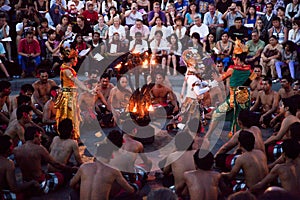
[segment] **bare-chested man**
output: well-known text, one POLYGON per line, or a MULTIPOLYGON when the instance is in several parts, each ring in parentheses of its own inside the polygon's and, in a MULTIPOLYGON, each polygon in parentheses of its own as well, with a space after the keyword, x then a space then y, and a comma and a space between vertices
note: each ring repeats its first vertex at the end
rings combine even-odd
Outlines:
MULTIPOLYGON (((122 145, 122 136, 120 132, 111 133, 106 137, 110 139, 105 142, 100 144, 97 149, 96 159, 94 163, 86 163, 81 166, 78 171, 75 175, 70 182, 70 186, 75 189, 80 188, 80 199, 99 200, 108 200, 112 186, 115 181, 129 193, 134 193, 136 188, 129 185, 124 178, 119 170, 112 168, 108 165, 109 162, 112 157, 112 153, 119 149, 122 145)), ((72 194, 71 195, 71 199, 73 199, 72 194)))
POLYGON ((52 125, 56 124, 56 114, 57 110, 54 105, 56 105, 55 104, 58 94, 59 87, 57 86, 53 86, 50 90, 50 98, 45 104, 43 108, 43 117, 42 122, 47 125, 52 125))
POLYGON ((239 135, 238 139, 240 146, 241 151, 242 149, 242 155, 238 156, 233 167, 231 171, 227 173, 222 173, 222 176, 226 179, 232 180, 235 176, 239 173, 240 169, 243 169, 245 181, 245 183, 248 188, 251 187, 260 181, 266 176, 268 172, 267 159, 265 153, 260 150, 254 149, 255 142, 255 138, 253 134, 253 133, 246 131, 241 131, 239 135))
POLYGON ((282 139, 284 139, 285 136, 289 129, 290 125, 296 122, 300 122, 300 119, 295 116, 297 112, 297 109, 299 105, 300 100, 299 95, 296 95, 291 97, 283 99, 282 98, 283 104, 280 109, 282 110, 280 112, 284 113, 284 117, 285 117, 281 124, 280 130, 276 133, 275 133, 266 140, 265 143, 267 145, 273 143, 282 139))
POLYGON ((14 146, 17 146, 20 140, 21 143, 25 143, 24 132, 25 134, 25 125, 31 123, 33 112, 31 106, 25 105, 23 105, 18 108, 17 109, 16 113, 18 118, 9 123, 9 125, 4 134, 10 136, 13 141, 14 146))
POLYGON ((261 77, 262 73, 262 66, 258 65, 257 64, 254 68, 254 71, 256 75, 256 78, 251 82, 250 87, 251 91, 250 93, 251 97, 251 101, 256 101, 258 94, 258 92, 262 90, 263 89, 262 82, 263 78, 261 77))
POLYGON ((164 85, 164 81, 165 77, 162 74, 158 73, 157 72, 156 77, 155 84, 151 90, 150 93, 152 96, 152 104, 157 104, 162 106, 166 108, 168 108, 168 101, 170 101, 172 105, 172 108, 168 109, 166 109, 167 115, 172 115, 172 114, 177 112, 179 109, 177 105, 177 100, 175 95, 172 90, 164 85))
POLYGON ((110 165, 117 168, 121 171, 125 173, 134 173, 135 171, 134 169, 137 164, 136 161, 139 155, 142 160, 146 170, 150 171, 152 166, 152 162, 145 156, 144 151, 144 147, 142 143, 134 139, 136 135, 138 130, 137 129, 138 126, 130 119, 125 121, 122 126, 122 132, 124 133, 123 140, 123 144, 120 150, 114 153, 114 158, 110 160, 110 165))
POLYGON ((285 140, 282 144, 283 152, 283 156, 285 159, 285 163, 275 165, 275 166, 265 178, 258 183, 254 185, 250 188, 252 192, 254 192, 260 189, 264 189, 267 185, 273 181, 278 177, 279 177, 281 185, 285 190, 293 194, 300 194, 299 190, 300 186, 299 183, 300 175, 299 170, 297 170, 298 165, 294 162, 298 158, 299 152, 299 144, 298 142, 291 139, 287 139, 289 140, 285 140))
POLYGON ((163 171, 165 175, 171 175, 171 173, 174 177, 174 184, 176 191, 177 195, 182 196, 187 196, 188 192, 187 188, 185 184, 184 176, 184 172, 197 169, 195 167, 195 165, 193 160, 193 156, 196 151, 197 150, 192 150, 193 140, 193 138, 188 133, 184 132, 180 132, 176 135, 175 139, 175 143, 176 151, 167 156, 166 160, 165 161, 163 171))
POLYGON ((57 85, 54 80, 48 79, 48 72, 44 70, 40 70, 39 72, 40 80, 38 80, 31 85, 34 87, 34 91, 33 96, 34 103, 36 103, 41 107, 39 108, 43 108, 45 104, 50 98, 50 91, 53 86, 57 86, 57 85))
POLYGON ((1 121, 0 125, 8 125, 9 121, 10 109, 10 101, 9 96, 11 92, 11 83, 7 81, 0 81, 0 121, 1 121), (4 110, 4 107, 6 104, 7 110, 4 110))
POLYGON ((223 145, 218 151, 215 155, 216 158, 219 154, 223 154, 228 152, 235 147, 238 146, 239 141, 238 143, 239 133, 243 130, 247 131, 252 132, 255 138, 255 142, 254 149, 257 149, 262 151, 265 152, 265 148, 264 143, 260 129, 252 122, 256 121, 252 118, 254 118, 254 114, 247 110, 244 110, 240 112, 237 121, 238 119, 238 125, 240 126, 241 130, 237 131, 230 140, 223 145))
POLYGON ((27 190, 27 193, 29 188, 35 187, 39 188, 39 184, 35 181, 25 182, 23 184, 19 185, 17 183, 15 175, 15 166, 13 161, 6 158, 11 154, 12 147, 13 148, 11 140, 9 136, 0 136, 0 164, 1 162, 0 169, 0 198, 4 200, 10 199, 14 199, 14 195, 16 199, 20 199, 20 193, 21 193, 27 190))
POLYGON ((42 189, 45 194, 50 190, 56 190, 57 186, 62 185, 64 181, 64 177, 61 173, 57 172, 50 174, 45 174, 42 168, 42 161, 50 164, 56 168, 63 170, 70 173, 73 169, 56 161, 52 157, 48 152, 41 144, 41 135, 40 130, 36 127, 27 127, 25 133, 25 138, 26 142, 21 146, 15 148, 13 152, 15 156, 17 162, 21 170, 23 179, 25 181, 29 181, 34 180, 40 183, 42 189))
POLYGON ((219 186, 221 182, 221 174, 217 172, 211 170, 212 167, 214 162, 213 155, 212 153, 204 150, 197 150, 194 155, 194 162, 196 166, 197 169, 195 170, 184 172, 184 180, 189 192, 190 199, 193 200, 204 200, 208 199, 213 200, 218 200, 219 186))
POLYGON ((96 88, 96 91, 98 98, 102 99, 103 98, 101 97, 102 95, 107 103, 108 101, 111 90, 115 87, 114 86, 111 82, 110 84, 110 78, 109 74, 105 73, 100 77, 99 83, 96 88))
MULTIPOLYGON (((51 155, 54 160, 63 164, 67 165, 72 154, 74 154, 75 159, 78 165, 81 165, 82 163, 81 157, 80 157, 78 145, 76 141, 71 139, 73 129, 72 120, 71 120, 67 118, 60 122, 58 128, 59 136, 54 137, 54 138, 50 147, 50 157, 51 155)), ((48 171, 51 172, 55 172, 60 171, 51 165, 48 165, 48 171)))
POLYGON ((293 89, 291 85, 292 84, 292 80, 288 77, 287 76, 283 76, 283 77, 280 82, 281 86, 281 87, 278 92, 280 100, 281 99, 288 98, 296 94, 296 93, 293 89))
POLYGON ((272 118, 272 114, 277 110, 279 102, 278 101, 278 93, 272 90, 272 83, 271 79, 266 79, 266 78, 262 80, 263 91, 258 92, 258 95, 255 103, 250 109, 250 111, 259 111, 261 114, 259 122, 260 122, 262 127, 265 128, 268 126, 272 118))

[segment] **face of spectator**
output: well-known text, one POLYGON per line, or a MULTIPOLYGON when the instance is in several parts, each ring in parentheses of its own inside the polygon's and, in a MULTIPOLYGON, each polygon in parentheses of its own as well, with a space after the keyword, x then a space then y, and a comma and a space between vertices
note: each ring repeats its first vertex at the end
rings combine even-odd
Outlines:
POLYGON ((272 25, 276 28, 280 27, 280 21, 274 20, 276 21, 272 21, 272 25))
POLYGON ((90 11, 93 11, 94 10, 94 6, 93 3, 90 3, 88 7, 89 12, 90 11))
POLYGON ((288 45, 285 46, 285 51, 288 52, 290 51, 290 46, 288 45))
POLYGON ((118 27, 120 24, 120 20, 117 18, 116 17, 113 21, 114 26, 118 27))
POLYGON ((177 40, 175 36, 173 34, 170 39, 171 44, 176 44, 177 42, 177 40))
POLYGON ((162 24, 162 20, 159 18, 158 17, 155 21, 157 26, 161 26, 162 24))
POLYGON ((101 15, 98 20, 99 24, 102 24, 100 25, 104 24, 104 19, 101 15))
POLYGON ((281 17, 285 15, 285 12, 283 10, 279 9, 278 8, 277 15, 281 17))
POLYGON ((80 27, 84 26, 84 22, 81 18, 77 18, 77 25, 80 27))
POLYGON ((223 34, 221 37, 221 38, 223 42, 227 42, 228 40, 228 35, 227 34, 223 34))
POLYGON ((266 5, 266 12, 268 13, 272 13, 273 7, 272 9, 272 5, 268 5, 270 4, 266 5))
POLYGON ((209 5, 208 9, 211 14, 214 14, 215 12, 215 7, 211 5, 209 5))
POLYGON ((41 26, 45 28, 48 27, 48 23, 47 22, 43 22, 42 21, 41 26))
POLYGON ((195 20, 195 25, 197 26, 201 26, 201 18, 200 17, 196 17, 195 20))
POLYGON ((26 37, 28 43, 31 43, 33 40, 33 34, 27 34, 26 37))
POLYGON ((298 4, 298 0, 293 0, 293 2, 292 0, 293 4, 296 4, 294 5, 298 4))
POLYGON ((289 83, 286 79, 282 79, 280 82, 282 88, 285 88, 289 87, 289 83))
POLYGON ((293 23, 292 27, 295 31, 296 30, 299 28, 298 24, 294 23, 293 23))
POLYGON ((82 41, 82 36, 78 36, 76 40, 78 44, 79 43, 82 43, 83 39, 82 41))
POLYGON ((240 29, 242 25, 242 21, 240 20, 235 20, 234 24, 235 22, 235 27, 238 29, 240 29))
POLYGON ((161 34, 158 33, 155 35, 155 39, 159 41, 162 39, 162 38, 161 34))
POLYGON ((261 77, 262 72, 260 68, 254 68, 254 73, 258 76, 256 77, 261 77))
POLYGON ((132 3, 131 10, 134 12, 136 12, 137 8, 137 4, 136 3, 132 3))
POLYGON ((122 88, 126 88, 128 84, 127 78, 125 77, 121 77, 120 80, 120 85, 122 88))
POLYGON ((164 80, 162 75, 161 74, 157 74, 156 77, 156 84, 161 84, 162 85, 164 80))
POLYGON ((143 25, 144 24, 140 21, 136 21, 136 27, 139 29, 141 29, 143 25))
POLYGON ((119 40, 119 34, 115 33, 113 36, 113 38, 115 41, 119 40))
POLYGON ((98 34, 94 34, 93 36, 93 40, 96 42, 98 42, 100 39, 100 35, 98 34))
POLYGON ((1 27, 5 24, 6 20, 6 18, 0 18, 0 25, 1 27))
POLYGON ((256 22, 256 26, 260 29, 262 29, 263 25, 263 22, 261 20, 257 20, 256 22))
POLYGON ((113 7, 112 9, 109 10, 110 14, 111 17, 115 15, 116 11, 113 7))
POLYGON ((176 20, 176 24, 177 26, 181 26, 182 24, 182 20, 176 20))
POLYGON ((154 12, 158 13, 160 10, 160 5, 154 5, 153 10, 154 12))
POLYGON ((63 17, 62 20, 62 24, 64 25, 68 24, 69 21, 67 17, 63 17))
POLYGON ((211 34, 209 34, 208 37, 209 42, 213 42, 214 40, 214 36, 211 34))
POLYGON ((269 41, 269 43, 273 46, 275 46, 276 45, 278 41, 274 38, 270 38, 269 41))
POLYGON ((109 79, 107 78, 102 78, 100 82, 102 88, 107 88, 109 84, 109 79))
POLYGON ((190 10, 193 11, 195 11, 196 10, 196 6, 193 4, 190 5, 190 10))
POLYGON ((40 79, 41 83, 47 83, 48 79, 48 73, 46 72, 42 73, 40 73, 40 79))
POLYGON ((253 43, 254 41, 255 43, 259 41, 259 38, 258 33, 255 32, 251 34, 252 39, 253 43))
POLYGON ((249 10, 249 14, 253 15, 255 13, 255 9, 252 7, 250 7, 249 10))

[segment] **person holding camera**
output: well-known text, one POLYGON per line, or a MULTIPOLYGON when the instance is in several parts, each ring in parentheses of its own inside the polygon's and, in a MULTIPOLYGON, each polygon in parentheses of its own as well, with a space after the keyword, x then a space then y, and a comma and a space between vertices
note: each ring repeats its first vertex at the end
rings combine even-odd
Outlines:
POLYGON ((125 11, 125 15, 124 15, 126 23, 125 21, 125 23, 129 28, 129 29, 133 26, 134 26, 137 19, 143 20, 142 14, 137 10, 138 8, 138 7, 137 3, 132 3, 131 8, 130 10, 125 11))
POLYGON ((227 29, 228 29, 235 24, 234 23, 235 18, 239 17, 244 18, 248 17, 236 6, 236 3, 232 3, 231 5, 225 13, 223 14, 222 19, 227 21, 227 29))

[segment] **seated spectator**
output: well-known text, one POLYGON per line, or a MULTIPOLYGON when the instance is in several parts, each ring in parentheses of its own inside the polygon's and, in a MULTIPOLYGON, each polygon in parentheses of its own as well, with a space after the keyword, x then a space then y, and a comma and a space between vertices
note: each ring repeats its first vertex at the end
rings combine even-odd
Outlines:
POLYGON ((289 41, 287 41, 283 46, 283 48, 281 52, 281 60, 277 61, 276 61, 275 65, 277 74, 279 79, 282 79, 282 68, 284 68, 288 67, 289 69, 290 74, 293 80, 294 78, 295 80, 295 65, 297 60, 297 53, 295 49, 295 45, 293 42, 289 41))
POLYGON ((160 17, 156 17, 155 24, 156 25, 152 27, 150 33, 148 41, 151 43, 154 39, 154 38, 156 31, 160 31, 158 30, 162 31, 163 35, 162 36, 163 39, 166 39, 168 37, 169 33, 167 33, 167 29, 162 23, 162 21, 160 17))
POLYGON ((79 33, 83 36, 85 37, 87 36, 91 36, 93 31, 93 30, 90 25, 87 24, 86 21, 85 17, 81 15, 79 15, 78 17, 77 15, 76 21, 77 23, 73 26, 73 30, 71 30, 75 33, 79 33))
MULTIPOLYGON (((71 44, 79 53, 84 50, 90 49, 91 45, 84 41, 83 36, 81 33, 78 33, 75 37, 74 42, 71 44)), ((79 69, 81 65, 82 63, 83 65, 84 59, 85 59, 87 54, 86 55, 78 56, 78 61, 76 65, 76 68, 79 69)), ((87 66, 85 64, 84 71, 85 73, 88 72, 87 66)), ((88 74, 85 75, 88 76, 88 74)))
POLYGON ((179 65, 179 61, 182 53, 182 45, 178 38, 176 34, 173 33, 170 37, 169 42, 170 51, 167 60, 167 74, 170 75, 170 65, 172 60, 173 70, 173 75, 176 76, 177 74, 177 66, 179 65))
POLYGON ((63 17, 64 12, 60 6, 56 5, 55 5, 51 7, 49 13, 46 13, 45 17, 48 21, 49 25, 55 27, 61 22, 61 18, 63 17))
POLYGON ((227 30, 232 26, 234 25, 234 20, 238 17, 242 18, 246 18, 246 15, 237 7, 236 3, 232 2, 230 8, 229 6, 227 10, 224 14, 223 12, 222 19, 225 20, 226 20, 227 24, 227 30))
POLYGON ((298 20, 294 20, 296 21, 293 21, 292 25, 292 29, 289 30, 288 35, 288 40, 294 42, 297 46, 297 53, 300 45, 300 21, 298 20))
POLYGON ((122 24, 121 26, 121 21, 119 17, 118 18, 117 16, 113 18, 113 24, 109 26, 108 36, 109 38, 109 42, 111 42, 113 38, 114 33, 118 33, 120 38, 118 39, 123 42, 124 41, 126 40, 126 33, 125 28, 122 24))
POLYGON ((87 8, 86 10, 82 12, 82 15, 86 18, 87 22, 87 24, 91 26, 91 25, 95 25, 98 21, 98 14, 95 10, 94 12, 94 5, 92 1, 88 1, 87 4, 87 8))
POLYGON ((167 10, 165 11, 166 19, 167 22, 166 25, 169 29, 169 27, 174 25, 175 20, 176 16, 180 16, 180 15, 177 11, 174 6, 174 3, 171 3, 167 5, 167 10))
POLYGON ((216 9, 223 14, 226 12, 231 5, 232 1, 230 0, 221 0, 222 1, 218 1, 216 4, 216 9))
POLYGON ((65 36, 65 31, 66 33, 69 23, 69 19, 68 15, 64 15, 60 17, 62 18, 61 19, 59 23, 56 27, 56 32, 59 36, 57 37, 64 39, 63 36, 65 36))
POLYGON ((107 1, 102 1, 102 7, 101 5, 102 13, 101 11, 102 15, 107 15, 111 12, 109 12, 111 7, 114 7, 116 12, 117 12, 118 8, 117 10, 118 6, 117 8, 117 2, 113 0, 105 0, 107 1))
POLYGON ((112 6, 109 8, 109 10, 108 14, 104 16, 104 20, 107 25, 109 26, 113 25, 114 19, 114 17, 119 17, 120 19, 119 13, 118 15, 116 7, 112 6))
POLYGON ((271 35, 269 39, 269 43, 265 46, 263 51, 261 55, 260 64, 262 67, 262 76, 268 76, 269 71, 271 71, 271 76, 273 80, 276 80, 277 75, 276 72, 275 64, 276 60, 280 58, 281 54, 280 53, 282 50, 282 46, 278 42, 277 36, 271 35))
POLYGON ((266 78, 262 80, 262 84, 263 90, 258 92, 258 95, 254 105, 250 108, 250 111, 257 112, 259 112, 260 116, 260 120, 259 121, 261 125, 261 127, 265 128, 269 126, 270 126, 270 121, 272 120, 272 116, 277 110, 279 104, 278 99, 279 99, 278 94, 277 92, 272 90, 272 83, 271 79, 266 78))
POLYGON ((163 33, 161 30, 157 30, 155 33, 154 38, 150 44, 151 52, 152 50, 151 60, 156 60, 156 63, 160 63, 162 64, 162 68, 165 69, 166 63, 166 59, 168 46, 169 44, 167 40, 165 39, 163 39, 163 33))
POLYGON ((122 36, 119 32, 115 32, 114 34, 113 32, 112 38, 111 38, 107 48, 107 53, 109 61, 110 64, 108 68, 112 68, 117 64, 122 61, 122 57, 121 56, 128 52, 129 47, 127 46, 129 45, 127 42, 121 41, 122 36))
POLYGON ((195 17, 200 15, 200 14, 196 12, 197 7, 195 3, 190 3, 189 6, 188 12, 186 14, 184 20, 184 25, 185 27, 189 27, 193 25, 195 21, 195 17))
POLYGON ((149 26, 151 27, 155 25, 156 19, 158 16, 161 19, 162 23, 162 24, 166 24, 166 17, 164 12, 160 10, 160 3, 158 2, 154 2, 153 5, 153 10, 148 13, 148 18, 149 26))
POLYGON ((138 9, 139 10, 141 11, 142 10, 145 12, 142 12, 142 14, 147 13, 150 11, 150 1, 148 0, 139 0, 137 1, 138 9))
POLYGON ((278 17, 274 17, 272 20, 272 25, 273 25, 268 31, 269 35, 269 39, 272 35, 278 38, 278 43, 281 44, 285 43, 287 41, 288 37, 288 32, 287 28, 280 23, 280 18, 278 17))
MULTIPOLYGON (((8 39, 10 36, 10 28, 8 24, 7 23, 5 14, 0 14, 0 40, 4 39, 8 39)), ((10 41, 6 41, 4 42, 2 41, 5 46, 7 51, 8 60, 11 62, 13 62, 11 52, 11 43, 10 41)))
POLYGON ((129 46, 129 50, 130 52, 141 53, 145 53, 143 52, 148 51, 148 44, 146 40, 142 39, 142 34, 141 32, 137 32, 136 31, 134 39, 135 37, 135 39, 130 42, 129 46))
POLYGON ((256 23, 254 29, 257 30, 259 37, 259 39, 266 43, 267 41, 268 43, 268 35, 267 30, 266 30, 262 20, 263 19, 259 18, 256 21, 256 23))
POLYGON ((262 52, 265 46, 265 42, 261 40, 260 40, 258 31, 254 30, 253 32, 252 30, 251 37, 252 39, 246 42, 246 46, 248 47, 248 52, 246 60, 245 60, 247 64, 249 64, 253 67, 259 64, 260 59, 261 55, 262 52))
POLYGON ((129 29, 136 24, 136 21, 137 19, 142 20, 143 18, 142 19, 142 14, 137 10, 138 8, 137 9, 137 5, 136 3, 132 3, 131 8, 131 9, 126 11, 124 15, 125 19, 125 25, 128 26, 129 29))
POLYGON ((49 6, 49 2, 48 1, 36 0, 38 1, 34 1, 33 3, 35 7, 36 10, 38 11, 45 12, 45 14, 48 10, 49 6))
POLYGON ((34 76, 37 75, 35 71, 37 66, 40 64, 41 60, 40 56, 41 52, 40 46, 38 41, 37 40, 33 38, 33 32, 29 31, 27 32, 26 33, 26 38, 21 39, 18 46, 18 57, 19 65, 21 66, 22 70, 22 75, 21 75, 23 78, 31 74, 34 76))
POLYGON ((16 30, 17 34, 16 41, 16 47, 18 48, 19 41, 23 38, 25 37, 25 32, 29 30, 30 28, 32 32, 33 30, 31 28, 32 23, 29 19, 27 14, 20 14, 20 18, 22 21, 16 24, 16 30))
POLYGON ((143 24, 142 20, 137 19, 135 22, 135 26, 134 24, 130 29, 130 33, 129 35, 133 38, 131 39, 136 39, 135 36, 137 32, 140 32, 142 35, 142 39, 144 40, 148 40, 149 32, 149 28, 145 25, 143 24))
POLYGON ((175 10, 177 11, 177 15, 181 15, 179 16, 184 17, 186 13, 188 5, 188 1, 186 0, 177 0, 174 4, 175 10))
POLYGON ((222 186, 222 178, 220 173, 218 172, 213 171, 212 168, 214 162, 212 153, 207 151, 208 150, 198 150, 194 153, 193 158, 196 168, 196 170, 188 171, 184 172, 184 181, 187 186, 190 198, 193 199, 206 199, 209 195, 209 199, 213 200, 217 200, 220 186, 222 186))
POLYGON ((243 26, 242 22, 242 18, 240 17, 236 17, 234 20, 234 25, 229 28, 228 34, 231 41, 234 42, 238 39, 245 42, 246 41, 248 41, 248 29, 244 26, 243 26))
POLYGON ((205 41, 208 34, 209 34, 209 30, 207 25, 203 24, 201 19, 199 15, 197 16, 195 16, 195 23, 190 29, 190 35, 191 37, 194 32, 195 32, 199 33, 201 42, 205 41))
POLYGON ((285 16, 287 17, 289 21, 294 22, 296 18, 300 17, 299 6, 298 2, 300 1, 296 0, 293 0, 293 1, 287 4, 285 12, 285 16))
POLYGON ((175 23, 173 27, 174 31, 174 32, 177 36, 178 38, 181 42, 185 43, 186 41, 185 35, 187 30, 185 26, 183 26, 183 18, 181 17, 176 17, 175 19, 175 23))
POLYGON ((245 20, 245 24, 253 25, 253 29, 256 23, 257 17, 258 17, 256 13, 256 11, 257 11, 255 6, 253 5, 248 7, 247 18, 245 20))
POLYGON ((46 59, 50 61, 52 66, 50 66, 50 70, 51 72, 50 76, 55 76, 56 71, 57 73, 57 68, 61 63, 62 65, 62 61, 60 58, 59 54, 60 42, 56 40, 56 32, 53 30, 49 30, 48 35, 48 39, 45 43, 46 49, 46 59))
POLYGON ((285 27, 288 29, 286 30, 290 30, 292 28, 292 24, 290 20, 289 21, 288 17, 285 16, 285 7, 281 7, 281 6, 277 8, 277 17, 281 18, 280 19, 280 24, 285 27))
POLYGON ((222 19, 222 13, 219 13, 221 12, 215 10, 215 5, 213 4, 209 4, 208 8, 209 12, 205 13, 204 18, 204 19, 203 23, 207 25, 209 27, 210 33, 214 33, 216 36, 216 37, 218 41, 221 37, 221 34, 224 30, 224 22, 222 19))
POLYGON ((83 1, 75 0, 71 0, 67 2, 69 3, 68 4, 67 6, 70 11, 73 4, 76 8, 77 12, 79 12, 80 15, 83 11, 85 7, 84 3, 83 1))
POLYGON ((108 31, 109 27, 108 25, 104 23, 104 19, 102 15, 100 15, 98 20, 98 24, 96 24, 93 28, 95 33, 96 32, 100 33, 100 38, 105 41, 108 37, 108 31))
POLYGON ((217 53, 219 58, 221 59, 224 64, 225 70, 227 69, 231 61, 231 53, 233 49, 233 43, 229 40, 229 36, 227 32, 224 32, 221 36, 221 40, 217 41, 216 48, 217 48, 219 52, 217 53))
MULTIPOLYGON (((91 0, 91 2, 94 6, 94 9, 92 9, 96 12, 98 13, 96 14, 100 14, 101 8, 101 2, 95 0, 91 0)), ((88 5, 86 2, 85 10, 89 9, 88 8, 88 5)))
POLYGON ((45 43, 48 39, 48 31, 52 29, 53 31, 55 28, 51 26, 49 26, 48 21, 46 18, 42 18, 41 21, 41 25, 37 27, 37 29, 38 37, 37 37, 40 44, 41 54, 43 60, 45 59, 46 55, 46 48, 45 43))

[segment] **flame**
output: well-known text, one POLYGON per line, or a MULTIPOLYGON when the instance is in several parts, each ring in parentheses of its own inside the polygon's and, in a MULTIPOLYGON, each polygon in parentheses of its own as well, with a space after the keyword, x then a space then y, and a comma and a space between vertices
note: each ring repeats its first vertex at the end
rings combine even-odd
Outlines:
POLYGON ((148 111, 151 112, 155 111, 154 110, 153 106, 150 104, 149 108, 148 106, 148 111))
POLYGON ((144 68, 148 68, 148 65, 149 63, 147 59, 143 61, 142 66, 144 68))
POLYGON ((137 111, 137 107, 136 104, 132 111, 134 113, 138 112, 137 111))
POLYGON ((155 60, 151 60, 151 65, 155 65, 156 64, 155 60))
POLYGON ((122 62, 120 63, 114 67, 116 68, 114 69, 120 69, 122 65, 122 62))

